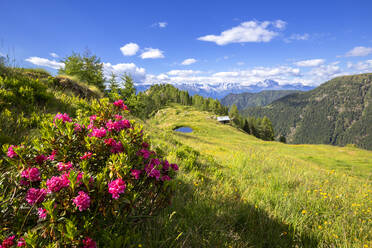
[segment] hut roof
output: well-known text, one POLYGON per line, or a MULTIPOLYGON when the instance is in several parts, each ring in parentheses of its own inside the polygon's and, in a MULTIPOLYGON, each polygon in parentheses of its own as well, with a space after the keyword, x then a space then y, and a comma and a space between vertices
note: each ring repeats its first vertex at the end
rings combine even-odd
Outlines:
POLYGON ((230 121, 230 120, 229 116, 219 116, 218 118, 217 116, 217 121, 221 122, 222 121, 230 121))

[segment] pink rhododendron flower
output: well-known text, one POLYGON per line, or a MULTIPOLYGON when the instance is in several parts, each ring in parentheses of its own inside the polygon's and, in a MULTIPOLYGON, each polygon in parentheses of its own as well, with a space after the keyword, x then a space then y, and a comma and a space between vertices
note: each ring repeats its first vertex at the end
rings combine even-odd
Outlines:
POLYGON ((99 128, 93 128, 92 131, 91 136, 97 137, 98 138, 102 138, 106 136, 106 129, 102 127, 101 128, 97 129, 99 128))
POLYGON ((106 124, 107 129, 111 132, 113 130, 118 131, 122 130, 126 128, 130 128, 131 126, 129 120, 119 120, 114 122, 111 120, 109 120, 106 124))
POLYGON ((19 156, 14 152, 13 148, 15 148, 18 146, 10 145, 9 149, 8 147, 7 155, 9 158, 13 158, 19 156))
POLYGON ((149 144, 145 142, 144 142, 140 145, 144 148, 148 148, 149 146, 149 144))
POLYGON ((141 170, 133 169, 131 171, 132 177, 133 175, 135 179, 139 179, 140 178, 140 174, 143 172, 141 170))
POLYGON ((92 115, 91 117, 90 115, 90 121, 95 121, 97 117, 96 115, 92 115))
POLYGON ((157 179, 155 180, 159 180, 160 176, 160 171, 156 169, 152 169, 148 175, 149 177, 153 177, 157 179))
POLYGON ((159 159, 155 158, 156 159, 152 159, 151 163, 157 166, 158 165, 162 164, 161 163, 159 159))
POLYGON ((106 124, 106 127, 109 132, 112 132, 110 131, 114 130, 114 122, 112 120, 108 120, 106 124))
POLYGON ((80 125, 79 123, 76 123, 74 124, 75 128, 74 126, 74 131, 79 132, 84 128, 84 125, 80 125))
POLYGON ((151 152, 145 149, 141 149, 141 150, 137 152, 137 156, 141 156, 146 159, 148 159, 151 153, 149 153, 151 152))
POLYGON ((14 235, 12 236, 10 236, 2 242, 2 246, 5 248, 9 248, 14 245, 14 241, 15 237, 14 235))
POLYGON ((64 188, 68 187, 70 182, 67 177, 66 179, 63 175, 59 177, 54 176, 52 177, 53 178, 47 179, 46 185, 48 189, 49 192, 57 192, 64 188))
POLYGON ((58 113, 54 118, 54 123, 56 119, 59 119, 63 121, 63 123, 66 122, 71 122, 72 120, 67 113, 61 114, 62 113, 58 113))
POLYGON ((45 160, 46 162, 47 158, 45 155, 39 155, 35 157, 36 164, 37 162, 40 166, 45 160))
POLYGON ((169 162, 166 160, 164 160, 163 163, 163 167, 161 168, 165 171, 168 171, 170 166, 169 162))
POLYGON ((31 181, 32 182, 40 181, 41 180, 40 175, 39 169, 37 168, 29 168, 27 169, 23 171, 22 170, 21 177, 22 177, 27 179, 31 181))
POLYGON ((25 242, 24 238, 20 238, 17 244, 17 247, 21 247, 26 246, 26 242, 25 242))
POLYGON ((38 208, 38 212, 39 218, 43 220, 47 217, 47 213, 46 209, 40 208, 38 208))
POLYGON ((30 188, 27 193, 26 196, 26 200, 30 205, 34 205, 35 203, 39 203, 43 202, 45 197, 47 193, 48 192, 44 189, 30 188))
POLYGON ((92 157, 93 154, 90 152, 85 152, 83 156, 80 157, 81 160, 84 160, 88 158, 88 159, 92 157))
POLYGON ((50 155, 46 158, 51 161, 54 161, 55 157, 57 153, 57 150, 53 150, 51 154, 52 155, 50 155))
MULTIPOLYGON (((65 187, 68 187, 70 183, 70 172, 71 171, 67 172, 60 176, 60 177, 63 181, 63 184, 68 186, 65 187)), ((83 174, 82 172, 78 172, 78 174, 76 178, 76 184, 78 184, 80 186, 82 183, 81 178, 82 180, 83 174)))
POLYGON ((61 171, 66 171, 72 168, 72 163, 70 162, 65 163, 61 162, 59 162, 57 166, 58 166, 58 170, 61 171))
POLYGON ((165 176, 162 176, 161 180, 164 181, 168 181, 172 179, 167 175, 163 175, 165 176))
POLYGON ((124 149, 122 144, 119 140, 117 143, 114 139, 110 138, 104 141, 106 145, 110 146, 111 148, 111 153, 118 153, 123 152, 124 149))
POLYGON ((97 246, 96 247, 96 242, 89 237, 86 237, 83 241, 83 248, 96 248, 97 246))
POLYGON ((119 194, 124 193, 125 187, 126 189, 126 185, 125 182, 121 179, 119 178, 115 180, 108 184, 109 192, 110 193, 112 194, 112 198, 117 199, 119 198, 119 194))
POLYGON ((118 120, 122 120, 123 116, 119 115, 115 115, 115 119, 118 120))
POLYGON ((78 207, 79 211, 83 211, 90 207, 90 198, 88 194, 83 191, 79 191, 77 196, 74 198, 73 199, 73 203, 78 207))
POLYGON ((176 171, 179 169, 178 165, 176 164, 172 164, 170 165, 173 170, 176 171))
POLYGON ((31 183, 27 180, 25 180, 21 179, 20 182, 21 185, 23 186, 27 186, 31 183))
POLYGON ((115 105, 117 107, 118 107, 124 110, 128 110, 127 106, 125 105, 123 99, 122 101, 121 99, 116 101, 112 104, 115 105))

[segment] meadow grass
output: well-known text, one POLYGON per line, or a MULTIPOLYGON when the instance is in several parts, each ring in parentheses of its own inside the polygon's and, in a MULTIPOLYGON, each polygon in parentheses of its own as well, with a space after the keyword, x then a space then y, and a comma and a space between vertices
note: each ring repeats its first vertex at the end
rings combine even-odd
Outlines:
POLYGON ((337 147, 325 145, 291 145, 260 140, 228 125, 219 124, 210 113, 197 111, 191 107, 175 105, 159 111, 145 126, 151 134, 154 144, 158 144, 168 152, 169 159, 178 161, 181 165, 172 204, 153 220, 137 227, 141 233, 137 242, 147 247, 372 247, 372 228, 371 217, 372 203, 371 192, 372 152, 350 147, 337 147), (188 126, 194 129, 192 133, 174 133, 173 127, 188 126))

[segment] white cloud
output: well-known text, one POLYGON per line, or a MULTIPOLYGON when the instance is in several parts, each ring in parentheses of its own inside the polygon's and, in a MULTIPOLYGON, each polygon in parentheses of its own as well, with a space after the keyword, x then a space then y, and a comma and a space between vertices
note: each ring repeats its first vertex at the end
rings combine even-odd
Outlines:
POLYGON ((169 24, 166 22, 159 22, 158 24, 160 28, 164 28, 169 24))
POLYGON ((351 63, 352 62, 347 63, 347 68, 355 70, 355 73, 363 73, 372 72, 372 60, 368 60, 364 61, 361 61, 355 64, 351 63))
POLYGON ((187 59, 186 59, 180 64, 185 65, 190 65, 196 62, 197 62, 197 60, 193 58, 189 58, 187 59))
POLYGON ((304 34, 293 34, 290 36, 286 38, 284 38, 284 41, 287 43, 289 43, 293 41, 294 40, 308 40, 310 36, 308 36, 310 35, 306 33, 304 34))
POLYGON ((273 24, 276 28, 280 29, 284 29, 286 27, 287 23, 281 20, 276 20, 278 21, 273 22, 273 24))
POLYGON ((309 74, 319 78, 318 79, 320 80, 324 80, 324 81, 337 76, 342 74, 340 73, 342 72, 338 64, 338 62, 335 62, 327 65, 322 65, 318 67, 312 69, 309 73, 309 74))
POLYGON ((347 52, 345 56, 347 57, 358 56, 366 56, 372 53, 372 47, 368 47, 358 46, 360 47, 355 47, 351 50, 348 52, 347 52))
POLYGON ((136 54, 138 52, 139 48, 138 44, 134 43, 129 43, 125 45, 120 48, 121 51, 124 56, 132 56, 136 54))
POLYGON ((111 73, 113 73, 118 76, 120 76, 126 73, 132 76, 135 81, 142 81, 145 79, 146 75, 146 71, 144 68, 138 67, 133 63, 121 63, 112 65, 111 63, 103 63, 104 65, 104 73, 106 78, 110 78, 111 73))
POLYGON ((247 79, 251 77, 254 78, 262 78, 262 80, 266 79, 271 78, 283 76, 300 76, 300 70, 297 68, 290 67, 286 66, 280 66, 278 67, 256 67, 252 69, 248 70, 231 71, 225 72, 220 72, 213 74, 213 76, 220 77, 243 77, 247 78, 247 79))
POLYGON ((145 48, 145 51, 139 56, 143 59, 151 59, 160 58, 164 58, 163 51, 162 51, 158 49, 149 48, 145 48))
POLYGON ((325 60, 323 59, 310 59, 312 60, 306 60, 300 61, 293 63, 297 66, 302 67, 315 67, 319 66, 325 62, 325 60))
POLYGON ((237 62, 238 67, 239 66, 242 66, 246 63, 242 62, 237 62))
POLYGON ((51 60, 43 58, 37 57, 30 57, 24 60, 28 62, 29 62, 35 65, 48 67, 51 68, 55 69, 59 69, 64 67, 64 63, 55 61, 56 60, 51 60))
POLYGON ((150 26, 153 27, 165 28, 168 24, 167 22, 158 22, 153 24, 150 26))
POLYGON ((51 55, 50 56, 54 58, 58 58, 59 56, 59 55, 53 52, 49 54, 51 55))
POLYGON ((188 76, 202 73, 201 71, 187 70, 172 70, 166 73, 169 75, 174 76, 188 76))
POLYGON ((267 21, 262 22, 254 21, 250 21, 241 23, 240 25, 224 31, 219 35, 209 35, 203 36, 198 38, 198 40, 213 42, 219 45, 226 45, 230 43, 258 42, 267 42, 271 41, 274 37, 278 35, 278 33, 272 30, 269 30, 270 25, 271 26, 277 29, 284 29, 286 24, 284 21, 278 20, 273 22, 267 21))

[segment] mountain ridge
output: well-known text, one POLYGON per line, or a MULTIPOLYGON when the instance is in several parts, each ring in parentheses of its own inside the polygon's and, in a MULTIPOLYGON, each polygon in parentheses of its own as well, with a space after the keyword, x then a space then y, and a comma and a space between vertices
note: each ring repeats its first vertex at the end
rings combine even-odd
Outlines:
POLYGON ((280 98, 294 93, 301 92, 297 90, 264 90, 258 93, 254 93, 246 92, 237 94, 231 93, 226 96, 220 100, 222 105, 230 107, 234 104, 237 106, 238 110, 242 110, 248 107, 265 106, 280 98))
MULTIPOLYGON (((228 82, 217 84, 197 83, 193 83, 171 84, 175 87, 179 89, 188 91, 191 96, 197 94, 206 97, 210 97, 216 99, 221 99, 227 95, 231 93, 237 94, 247 92, 253 93, 257 93, 266 90, 294 90, 307 91, 315 88, 311 86, 306 86, 299 83, 295 84, 285 84, 281 85, 277 82, 273 80, 267 79, 251 85, 243 85, 236 83, 228 83, 228 82)), ((136 84, 137 91, 144 91, 148 89, 152 84, 136 84)))
POLYGON ((290 143, 298 144, 302 143, 344 145, 351 143, 366 149, 372 149, 372 73, 366 73, 357 75, 337 77, 310 91, 291 94, 283 97, 274 101, 269 106, 245 108, 241 113, 245 116, 250 116, 260 117, 267 116, 272 122, 277 136, 285 136, 290 143))

